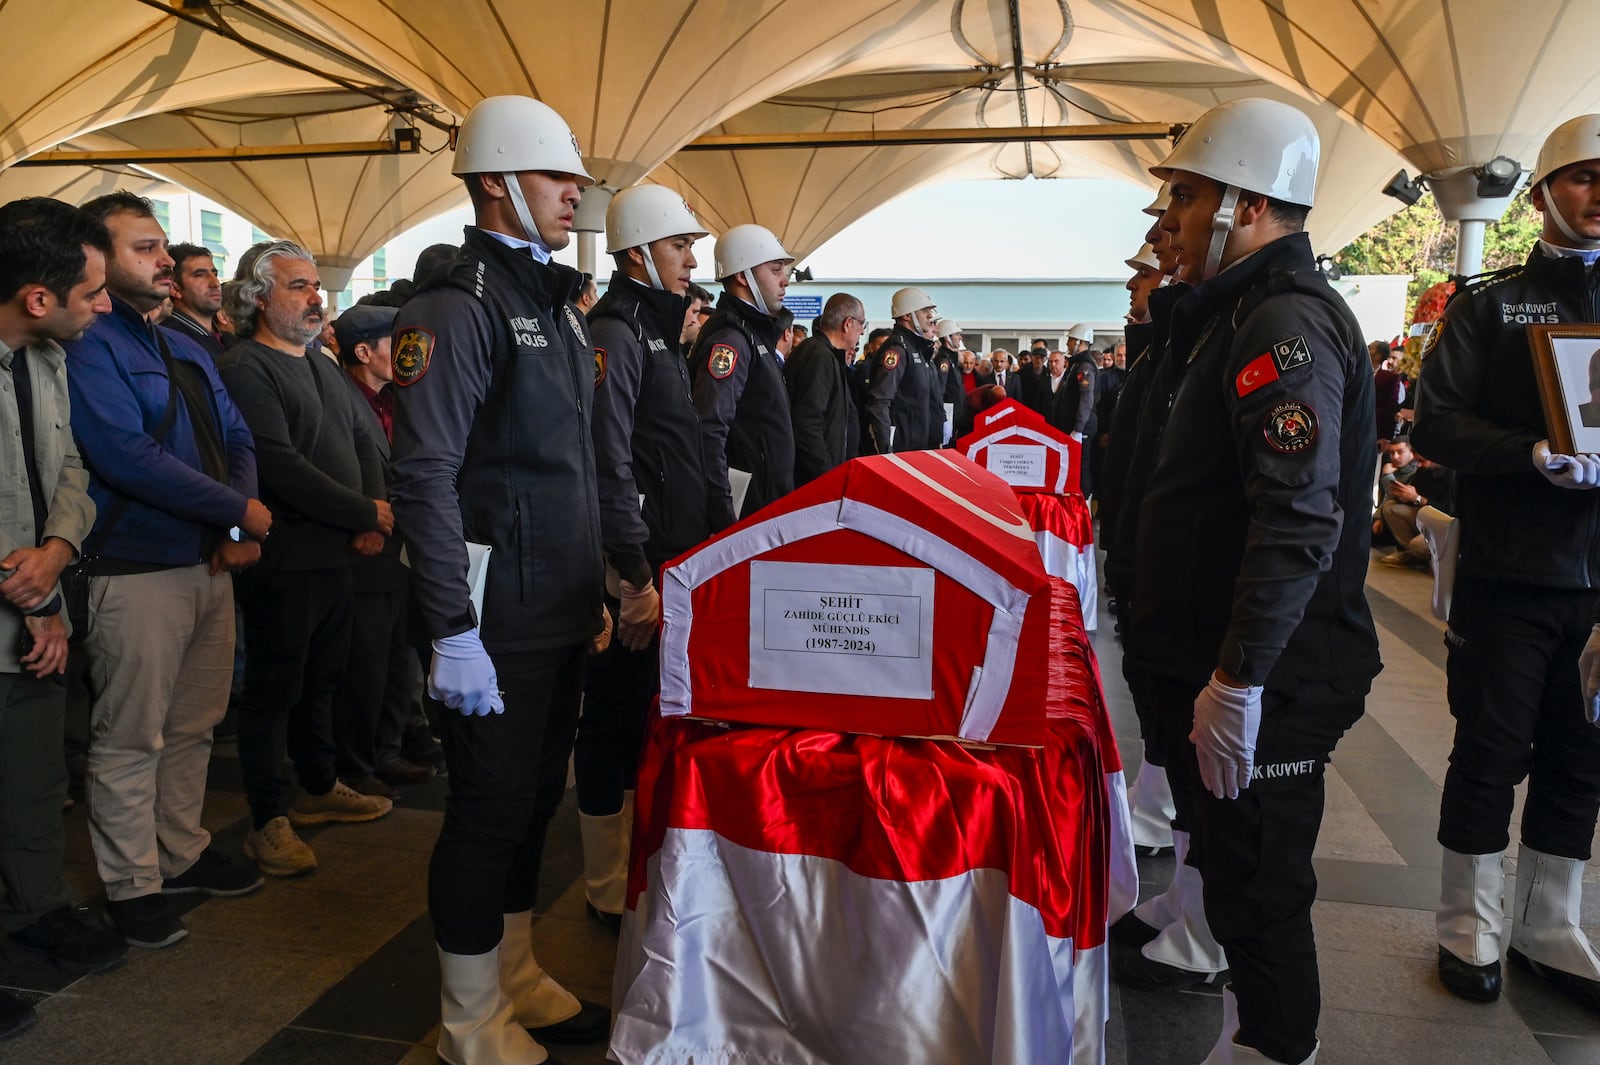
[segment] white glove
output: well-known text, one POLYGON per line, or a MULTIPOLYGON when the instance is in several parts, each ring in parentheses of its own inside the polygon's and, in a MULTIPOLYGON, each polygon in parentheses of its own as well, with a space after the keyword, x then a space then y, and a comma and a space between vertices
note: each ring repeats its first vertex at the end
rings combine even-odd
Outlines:
POLYGON ((1073 432, 1069 434, 1072 440, 1081 444, 1084 442, 1084 434, 1077 432, 1073 432))
POLYGON ((493 661, 483 647, 478 630, 474 628, 448 637, 432 640, 433 654, 428 681, 428 692, 431 697, 466 716, 504 713, 504 706, 493 661))
POLYGON ((647 648, 654 636, 661 611, 661 599, 650 578, 641 588, 625 580, 620 581, 620 613, 616 629, 616 637, 627 650, 638 652, 647 648))
POLYGON ((592 656, 601 654, 608 649, 612 641, 613 633, 613 622, 610 610, 602 602, 600 610, 602 621, 602 629, 590 639, 589 654, 592 656))
POLYGON ((1262 709, 1262 686, 1236 688, 1224 684, 1213 674, 1206 687, 1196 697, 1194 708, 1194 725, 1188 739, 1196 746, 1201 782, 1217 798, 1235 799, 1250 783, 1262 709))
POLYGON ((1600 457, 1585 454, 1571 455, 1552 454, 1548 440, 1541 440, 1533 447, 1532 458, 1534 467, 1548 480, 1559 487, 1574 489, 1590 489, 1600 485, 1600 457))
POLYGON ((1590 723, 1600 727, 1600 625, 1595 625, 1581 653, 1578 661, 1581 687, 1583 692, 1585 712, 1590 723))

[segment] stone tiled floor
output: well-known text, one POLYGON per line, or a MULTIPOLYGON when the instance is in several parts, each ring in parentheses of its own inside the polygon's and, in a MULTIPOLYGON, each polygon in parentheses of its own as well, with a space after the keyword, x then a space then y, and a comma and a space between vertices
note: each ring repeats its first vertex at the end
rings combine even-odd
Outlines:
MULTIPOLYGON (((166 951, 134 951, 128 967, 102 976, 73 980, 50 968, 0 962, 0 985, 38 1001, 42 1020, 29 1034, 0 1044, 0 1065, 425 1065, 434 1061, 438 979, 425 901, 425 867, 442 809, 444 782, 410 790, 390 817, 369 825, 332 827, 307 834, 322 863, 307 879, 279 881, 247 899, 186 902, 189 937, 166 951)), ((1463 1004, 1442 990, 1433 971, 1432 907, 1437 895, 1438 852, 1432 836, 1451 729, 1444 699, 1442 628, 1427 612, 1429 581, 1420 573, 1374 565, 1368 584, 1386 661, 1363 720, 1341 744, 1328 777, 1328 811, 1317 855, 1321 891, 1315 916, 1323 968, 1322 1065, 1465 1065, 1469 1063, 1600 1065, 1600 1019, 1571 1005, 1519 971, 1509 971, 1505 1000, 1490 1007, 1463 1004)), ((570 988, 595 1001, 608 1001, 615 936, 583 914, 575 814, 569 801, 552 833, 535 938, 540 957, 570 988)), ((1186 1065, 1203 1059, 1221 1022, 1216 992, 1161 995, 1115 989, 1107 1046, 1110 1065, 1186 1065)), ((207 820, 225 846, 238 846, 244 808, 231 747, 223 744, 214 758, 207 820)), ((1119 649, 1107 623, 1096 642, 1130 777, 1137 770, 1136 726, 1118 668, 1119 649)), ((69 813, 69 879, 87 898, 97 894, 82 806, 69 813)), ((1145 858, 1140 872, 1148 890, 1157 890, 1171 874, 1171 858, 1145 858)), ((603 1047, 563 1048, 554 1057, 566 1065, 604 1062, 603 1047)), ((899 1063, 891 1048, 862 1048, 861 1063, 899 1063)), ((1585 920, 1600 923, 1600 890, 1585 904, 1585 920)))

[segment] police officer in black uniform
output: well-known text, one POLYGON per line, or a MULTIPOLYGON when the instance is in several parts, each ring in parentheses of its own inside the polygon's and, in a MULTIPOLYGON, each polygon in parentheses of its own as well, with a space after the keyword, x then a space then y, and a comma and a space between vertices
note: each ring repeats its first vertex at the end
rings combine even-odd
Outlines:
POLYGON ((588 910, 596 917, 616 926, 624 909, 635 775, 645 719, 660 684, 656 645, 661 600, 653 578, 661 565, 709 536, 699 422, 680 345, 686 315, 695 241, 706 234, 680 195, 660 185, 639 185, 617 192, 607 209, 607 242, 617 267, 606 291, 587 315, 595 350, 596 388, 593 419, 602 535, 607 563, 607 602, 617 619, 613 642, 590 667, 575 748, 574 766, 588 910))
POLYGON ((609 1012, 576 999, 539 966, 531 951, 532 909, 546 827, 560 800, 581 694, 585 656, 610 627, 602 605, 603 573, 591 414, 597 366, 586 326, 574 305, 582 275, 549 259, 567 241, 581 188, 591 183, 572 133, 557 113, 529 97, 488 97, 472 109, 460 129, 454 171, 465 179, 476 217, 457 260, 433 274, 397 317, 393 353, 396 398, 391 491, 405 534, 417 598, 434 646, 428 690, 454 712, 443 718, 450 791, 429 874, 429 906, 441 964, 443 1014, 437 1053, 451 1065, 543 1062, 547 1055, 534 1036, 550 1041, 589 1041, 606 1036, 609 1012), (481 615, 472 604, 468 543, 490 547, 481 615))
POLYGON ((1509 955, 1591 1008, 1600 1008, 1600 959, 1577 923, 1583 876, 1600 807, 1600 730, 1594 728, 1597 638, 1592 636, 1600 557, 1600 461, 1594 455, 1553 455, 1530 350, 1528 326, 1549 323, 1595 323, 1600 311, 1600 115, 1585 115, 1561 124, 1543 144, 1531 183, 1532 201, 1544 215, 1543 235, 1523 266, 1494 275, 1457 293, 1427 339, 1412 435, 1417 450, 1455 471, 1460 544, 1446 639, 1449 704, 1457 727, 1443 790, 1438 838, 1443 850, 1437 930, 1439 974, 1447 989, 1468 1000, 1493 1001, 1501 990, 1500 953, 1505 926, 1503 861, 1516 784, 1530 779, 1522 819, 1509 955))
POLYGON ((941 445, 944 424, 943 387, 933 362, 934 342, 930 339, 937 316, 932 298, 920 288, 908 287, 895 291, 890 306, 896 325, 888 338, 872 357, 867 374, 867 392, 862 449, 863 455, 934 449, 941 445))
POLYGON ((941 404, 954 419, 947 419, 942 435, 944 442, 962 434, 971 428, 970 418, 966 417, 967 411, 960 359, 963 342, 961 327, 954 319, 940 318, 935 323, 936 348, 933 359, 934 365, 938 372, 941 389, 941 404))
POLYGON ((1359 325, 1317 270, 1302 223, 1312 203, 1319 147, 1315 125, 1300 110, 1274 100, 1246 99, 1224 103, 1198 119, 1154 174, 1170 182, 1171 203, 1160 221, 1179 253, 1202 264, 1190 300, 1174 310, 1169 358, 1182 368, 1137 520, 1137 565, 1130 631, 1152 671, 1153 705, 1168 721, 1168 771, 1179 805, 1187 804, 1193 835, 1189 858, 1203 873, 1206 915, 1232 970, 1223 1033, 1206 1062, 1311 1062, 1316 1056, 1320 995, 1310 913, 1316 889, 1311 860, 1323 808, 1323 771, 1336 742, 1363 712, 1366 692, 1380 667, 1376 635, 1363 592, 1370 536, 1366 515, 1375 460, 1372 380, 1359 325))
POLYGON ((689 357, 695 405, 700 415, 707 506, 712 531, 716 533, 794 489, 794 442, 783 372, 776 353, 777 317, 789 281, 788 268, 793 261, 774 234, 757 224, 733 226, 715 242, 716 274, 724 289, 712 318, 704 325, 689 357), (750 477, 741 508, 736 508, 730 471, 740 471, 750 477))

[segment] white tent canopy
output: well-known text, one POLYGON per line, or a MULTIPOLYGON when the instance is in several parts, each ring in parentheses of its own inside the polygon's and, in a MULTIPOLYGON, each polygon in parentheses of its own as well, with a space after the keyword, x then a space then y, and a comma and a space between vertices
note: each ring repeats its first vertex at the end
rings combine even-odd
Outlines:
MULTIPOLYGON (((1276 0, 670 0, 627 4, 542 0, 537 9, 483 0, 238 0, 213 6, 117 0, 83 0, 66 19, 54 5, 21 2, 0 7, 0 55, 7 55, 0 166, 57 146, 149 148, 381 138, 388 120, 383 103, 411 94, 445 124, 490 93, 526 92, 553 104, 574 126, 594 174, 618 188, 650 174, 687 190, 714 227, 759 218, 801 249, 812 248, 880 203, 924 182, 955 177, 1118 175, 1141 183, 1160 141, 679 153, 703 132, 795 133, 809 130, 1189 121, 1213 101, 1251 94, 1291 99, 1312 110, 1325 139, 1323 178, 1312 226, 1319 248, 1333 250, 1392 206, 1373 195, 1403 161, 1425 172, 1509 155, 1529 166, 1541 136, 1567 116, 1600 107, 1600 69, 1587 60, 1591 10, 1572 0, 1530 0, 1513 8, 1486 0, 1339 0, 1289 5, 1276 0)), ((230 206, 264 229, 302 240, 333 265, 357 262, 391 236, 460 201, 440 156, 167 164, 144 167, 230 206)), ((439 148, 444 134, 422 127, 425 146, 439 148)), ((39 187, 7 173, 7 187, 39 187)))

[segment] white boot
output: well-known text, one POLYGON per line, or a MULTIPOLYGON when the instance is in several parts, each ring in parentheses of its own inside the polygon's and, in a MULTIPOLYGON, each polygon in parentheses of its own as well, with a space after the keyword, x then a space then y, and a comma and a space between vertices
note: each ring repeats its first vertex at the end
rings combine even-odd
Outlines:
POLYGON ((1221 973, 1228 968, 1224 952, 1211 933, 1204 910, 1202 877, 1199 870, 1187 864, 1178 864, 1174 874, 1174 881, 1177 885, 1177 917, 1162 928, 1160 935, 1142 948, 1143 957, 1161 964, 1193 973, 1214 974, 1221 973))
MULTIPOLYGON (((1228 987, 1222 991, 1224 1018, 1218 1041, 1201 1065, 1252 1065, 1275 1062, 1256 1049, 1233 1042, 1238 1030, 1237 1004, 1232 988, 1228 987)), ((1314 1065, 1320 1047, 1320 1043, 1311 1054, 1298 1065, 1314 1065)))
POLYGON ((1476 966, 1482 966, 1499 960, 1504 922, 1502 900, 1504 885, 1503 853, 1467 856, 1444 848, 1441 866, 1441 897, 1435 920, 1439 944, 1463 961, 1476 966))
POLYGON ((628 840, 625 834, 627 818, 623 812, 607 815, 590 815, 579 812, 579 821, 582 849, 586 900, 592 908, 602 914, 615 917, 623 912, 626 897, 628 840))
POLYGON ((1561 989, 1592 1008, 1600 1008, 1600 960, 1579 924, 1584 861, 1547 855, 1524 844, 1519 847, 1515 904, 1509 954, 1511 959, 1556 982, 1561 989))
POLYGON ((1129 793, 1131 835, 1136 849, 1153 851, 1174 846, 1174 833, 1171 826, 1175 808, 1168 777, 1163 767, 1154 765, 1146 761, 1142 767, 1129 793))
POLYGON ((541 1065, 549 1056, 517 1020, 510 1000, 502 990, 500 981, 501 947, 482 955, 457 955, 438 950, 441 975, 441 1024, 437 1050, 440 1059, 452 1065, 541 1065))
POLYGON ((580 1001, 558 983, 536 961, 532 948, 532 911, 503 914, 504 930, 500 947, 499 968, 500 984, 511 1003, 517 1023, 528 1028, 542 1028, 576 1017, 582 1009, 580 1001))
POLYGON ((1183 869, 1189 848, 1190 834, 1179 830, 1171 830, 1173 851, 1176 862, 1173 876, 1166 890, 1138 905, 1133 911, 1138 920, 1159 932, 1180 919, 1181 915, 1181 893, 1183 880, 1179 875, 1179 870, 1183 869))

